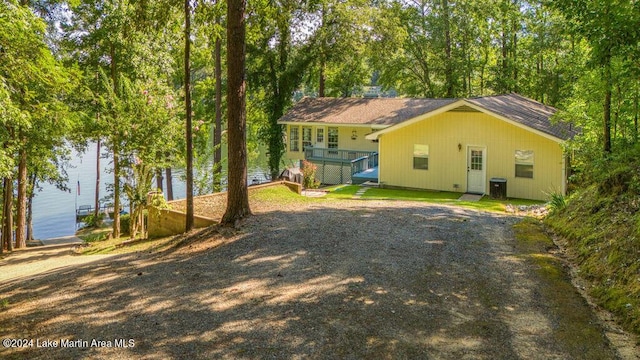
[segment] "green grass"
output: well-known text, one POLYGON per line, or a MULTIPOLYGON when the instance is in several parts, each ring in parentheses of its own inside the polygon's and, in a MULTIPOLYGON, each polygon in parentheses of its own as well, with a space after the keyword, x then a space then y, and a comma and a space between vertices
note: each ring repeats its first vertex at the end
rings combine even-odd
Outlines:
MULTIPOLYGON (((507 204, 517 205, 515 206, 540 204, 544 203, 540 201, 521 199, 493 200, 486 196, 477 202, 460 201, 458 200, 463 193, 456 192, 418 190, 398 189, 369 188, 360 199, 369 200, 397 200, 420 201, 441 204, 461 206, 488 211, 499 212, 504 212, 507 204)), ((351 199, 361 187, 357 185, 341 185, 325 189, 330 191, 326 198, 341 199, 351 199)))
POLYGON ((356 185, 338 185, 329 188, 325 188, 329 193, 324 197, 331 199, 352 199, 355 194, 361 187, 356 185))
POLYGON ((274 186, 258 189, 249 193, 249 197, 250 203, 259 205, 262 202, 277 202, 281 204, 304 203, 315 201, 317 199, 302 196, 291 190, 285 186, 274 186))
POLYGON ((609 193, 601 191, 598 185, 592 185, 573 194, 567 201, 565 207, 554 212, 545 219, 545 224, 567 241, 568 254, 573 262, 579 266, 582 277, 590 282, 589 292, 598 304, 617 315, 627 330, 640 334, 640 275, 640 262, 637 257, 640 252, 640 201, 636 193, 609 193))
POLYGON ((532 218, 526 218, 514 226, 514 232, 516 240, 516 249, 520 258, 534 265, 535 272, 534 274, 542 284, 539 294, 553 311, 557 314, 557 322, 553 329, 553 337, 563 340, 559 343, 566 344, 568 352, 575 358, 609 358, 610 356, 607 349, 593 346, 593 339, 601 338, 601 329, 593 324, 597 322, 591 310, 571 283, 570 278, 559 259, 549 254, 548 250, 555 247, 554 243, 544 231, 541 222, 532 218))
POLYGON ((101 241, 107 238, 109 233, 111 232, 111 227, 106 225, 101 226, 103 227, 95 228, 84 228, 79 230, 76 234, 82 240, 87 243, 93 243, 91 242, 101 241))

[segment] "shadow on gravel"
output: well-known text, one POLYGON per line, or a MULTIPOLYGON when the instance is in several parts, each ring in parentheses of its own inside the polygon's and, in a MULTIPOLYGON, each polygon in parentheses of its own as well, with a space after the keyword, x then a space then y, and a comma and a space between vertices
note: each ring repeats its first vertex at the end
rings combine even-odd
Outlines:
MULTIPOLYGON (((553 339, 553 329, 563 321, 546 302, 526 263, 518 259, 511 229, 517 218, 448 207, 417 205, 407 207, 338 202, 333 205, 314 205, 296 212, 274 212, 257 215, 249 219, 238 236, 210 240, 216 248, 194 253, 167 253, 157 256, 134 254, 64 270, 0 287, 1 298, 7 305, 0 312, 0 328, 5 337, 56 340, 61 347, 60 339, 85 341, 100 340, 134 339, 134 348, 46 348, 0 349, 2 358, 139 358, 210 359, 214 358, 439 359, 480 358, 486 359, 615 358, 602 337, 585 339, 585 349, 577 350, 553 339)), ((591 311, 586 306, 578 311, 591 311)))

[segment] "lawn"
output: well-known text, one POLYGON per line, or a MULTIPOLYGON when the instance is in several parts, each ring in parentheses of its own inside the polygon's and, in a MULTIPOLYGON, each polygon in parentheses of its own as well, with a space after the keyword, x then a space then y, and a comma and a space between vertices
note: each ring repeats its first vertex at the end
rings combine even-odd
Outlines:
MULTIPOLYGON (((422 201, 439 204, 455 205, 489 211, 500 212, 504 212, 507 204, 518 206, 523 205, 527 206, 543 204, 544 202, 540 201, 520 199, 494 200, 485 195, 479 202, 458 201, 462 193, 454 192, 419 190, 370 188, 359 198, 366 200, 399 200, 422 201)), ((341 185, 328 188, 326 190, 330 191, 326 198, 343 199, 348 199, 352 198, 358 190, 362 189, 362 186, 352 185, 341 185)))

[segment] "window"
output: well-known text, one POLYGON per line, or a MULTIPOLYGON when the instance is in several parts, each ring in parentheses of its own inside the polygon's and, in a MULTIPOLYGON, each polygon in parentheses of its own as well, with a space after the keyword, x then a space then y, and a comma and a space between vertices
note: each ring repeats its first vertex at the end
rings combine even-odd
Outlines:
POLYGON ((415 144, 413 151, 413 169, 428 170, 429 158, 429 149, 428 145, 423 145, 415 144))
POLYGON ((290 143, 290 148, 289 146, 290 151, 300 151, 299 146, 299 127, 295 126, 290 126, 290 135, 289 139, 290 143))
POLYGON ((338 128, 336 127, 329 127, 328 130, 328 148, 331 149, 337 149, 338 147, 338 128))
POLYGON ((316 143, 324 143, 324 128, 317 128, 316 131, 316 143))
POLYGON ((302 127, 302 144, 303 150, 308 147, 312 147, 312 128, 310 127, 302 127))
POLYGON ((523 178, 533 178, 534 155, 533 151, 527 150, 515 150, 515 176, 523 178))
POLYGON ((471 170, 475 170, 482 171, 483 169, 483 151, 481 150, 471 150, 470 164, 470 168, 471 170))

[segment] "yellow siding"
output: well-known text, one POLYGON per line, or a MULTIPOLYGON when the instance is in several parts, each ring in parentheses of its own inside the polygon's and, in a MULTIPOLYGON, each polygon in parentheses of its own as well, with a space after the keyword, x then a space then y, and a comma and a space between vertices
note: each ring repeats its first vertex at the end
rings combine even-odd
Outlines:
MULTIPOLYGON (((370 140, 365 139, 365 136, 373 132, 372 128, 364 127, 334 126, 318 126, 312 125, 312 142, 314 146, 326 148, 328 147, 328 127, 338 127, 338 149, 349 150, 372 151, 377 151, 378 148, 378 144, 370 140), (318 146, 316 142, 316 131, 318 127, 324 128, 324 146, 318 146), (352 139, 355 130, 356 140, 352 139)), ((302 125, 287 125, 286 128, 287 140, 285 145, 286 147, 285 157, 286 159, 295 161, 304 159, 304 153, 302 147, 302 125), (290 151, 289 142, 290 127, 297 126, 299 129, 299 137, 298 146, 301 151, 290 151)))
POLYGON ((385 185, 439 190, 464 192, 467 188, 467 146, 478 146, 486 148, 486 172, 485 193, 489 193, 489 182, 492 177, 507 178, 507 197, 543 200, 548 198, 546 193, 563 191, 563 153, 560 145, 556 142, 483 113, 447 112, 382 135, 379 139, 380 151, 379 159, 380 163, 379 181, 385 185), (515 150, 532 150, 534 154, 534 178, 515 178, 515 150), (424 144, 429 146, 429 170, 413 170, 413 152, 414 144, 424 144), (453 184, 458 184, 459 188, 455 189, 453 184))

